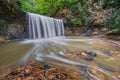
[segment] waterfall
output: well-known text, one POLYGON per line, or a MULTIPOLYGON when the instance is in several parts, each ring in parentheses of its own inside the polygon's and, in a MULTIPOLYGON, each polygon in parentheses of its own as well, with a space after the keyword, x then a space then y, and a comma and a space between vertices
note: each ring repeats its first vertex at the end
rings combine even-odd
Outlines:
POLYGON ((29 30, 29 38, 31 39, 46 38, 58 36, 63 36, 64 34, 64 27, 63 20, 59 19, 57 19, 49 17, 36 14, 32 13, 27 13, 28 22, 29 30))

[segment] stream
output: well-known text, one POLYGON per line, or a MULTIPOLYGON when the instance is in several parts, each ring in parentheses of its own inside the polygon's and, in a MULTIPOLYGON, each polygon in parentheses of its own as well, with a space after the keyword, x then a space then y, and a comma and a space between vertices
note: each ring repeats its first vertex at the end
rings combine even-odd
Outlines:
POLYGON ((87 37, 80 37, 73 36, 69 37, 59 37, 49 38, 30 40, 18 41, 14 41, 2 43, 0 43, 0 66, 1 70, 2 68, 11 64, 15 64, 14 65, 26 62, 32 59, 37 60, 35 61, 43 62, 51 64, 56 65, 67 68, 75 70, 81 73, 90 77, 91 79, 92 80, 120 80, 120 62, 119 64, 120 58, 120 46, 117 46, 109 43, 102 40, 89 38, 87 37), (86 60, 80 56, 75 54, 81 51, 92 51, 96 53, 98 55, 92 59, 91 61, 86 60))

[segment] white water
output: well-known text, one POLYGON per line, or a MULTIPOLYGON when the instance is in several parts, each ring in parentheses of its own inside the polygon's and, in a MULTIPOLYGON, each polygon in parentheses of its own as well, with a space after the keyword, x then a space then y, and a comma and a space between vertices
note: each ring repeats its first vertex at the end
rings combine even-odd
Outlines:
MULTIPOLYGON (((92 45, 97 44, 98 46, 101 41, 100 40, 90 39, 71 39, 63 37, 55 37, 53 38, 31 40, 27 40, 23 42, 23 44, 27 44, 30 43, 34 44, 33 50, 32 48, 31 50, 33 51, 31 51, 27 54, 26 55, 23 59, 25 62, 31 55, 35 55, 35 59, 41 62, 45 62, 57 65, 63 66, 69 68, 74 69, 76 69, 71 66, 73 66, 77 68, 76 70, 77 70, 89 76, 90 76, 96 80, 100 80, 102 79, 98 77, 100 76, 97 76, 93 74, 92 74, 90 70, 93 69, 99 72, 105 76, 107 76, 106 79, 109 78, 107 79, 112 78, 109 80, 120 80, 113 74, 115 73, 110 72, 110 71, 103 67, 100 67, 96 61, 98 61, 102 59, 110 57, 111 56, 105 57, 107 56, 103 56, 107 54, 103 53, 103 54, 104 55, 99 55, 102 54, 102 53, 97 52, 97 58, 91 62, 86 61, 83 59, 79 58, 79 55, 78 57, 74 55, 74 54, 73 52, 72 56, 70 56, 66 54, 67 52, 65 51, 71 48, 69 47, 75 47, 80 49, 85 48, 82 50, 90 50, 97 51, 95 50, 104 51, 102 50, 97 48, 96 46, 96 48, 92 45), (85 69, 85 70, 82 68, 83 66, 85 69)), ((104 46, 104 42, 103 44, 100 45, 103 46, 104 46)), ((106 45, 108 45, 107 42, 106 45)), ((108 49, 110 47, 109 45, 108 49)), ((104 49, 103 47, 102 49, 104 49)))
POLYGON ((29 34, 29 38, 31 39, 46 38, 58 36, 63 36, 64 34, 64 29, 63 20, 59 19, 57 19, 53 18, 40 15, 32 13, 27 13, 28 20, 29 34))
MULTIPOLYGON (((61 37, 55 37, 58 36, 63 36, 64 34, 64 28, 63 21, 60 19, 56 19, 44 16, 39 15, 37 14, 29 13, 27 14, 28 18, 29 34, 29 38, 35 40, 28 40, 23 42, 23 44, 26 43, 30 43, 34 44, 33 48, 24 56, 23 60, 26 61, 29 57, 34 55, 36 60, 43 62, 47 62, 53 64, 63 64, 61 65, 69 68, 73 68, 72 67, 73 64, 77 69, 79 71, 84 73, 85 74, 90 76, 96 80, 101 80, 101 77, 97 76, 96 76, 89 71, 92 69, 96 70, 104 75, 105 78, 106 76, 108 77, 104 79, 116 80, 120 80, 115 76, 113 75, 114 73, 106 69, 106 66, 108 66, 103 64, 98 60, 101 60, 107 57, 108 58, 112 57, 107 55, 108 54, 104 54, 103 49, 105 52, 106 48, 106 47, 103 47, 104 45, 102 44, 103 45, 98 44, 102 41, 91 39, 68 39, 61 37), (98 51, 97 54, 97 58, 91 62, 86 61, 83 59, 79 58, 79 56, 75 56, 73 52, 72 56, 67 55, 67 50, 76 49, 74 48, 79 49, 77 48, 82 49, 79 51, 86 50, 98 51), (101 50, 101 47, 98 46, 98 49, 96 45, 101 45, 103 50, 101 50), (86 68, 85 70, 83 69, 82 68, 82 67, 86 68), (103 52, 101 53, 99 55, 99 52, 103 52), (102 68, 101 66, 102 64, 102 68)), ((108 49, 110 47, 109 51, 111 49, 113 49, 109 46, 107 46, 108 49)), ((118 65, 116 70, 113 71, 117 71, 117 70, 119 66, 118 65)), ((108 45, 107 42, 106 45, 108 45)), ((103 61, 105 61, 104 59, 103 61)))

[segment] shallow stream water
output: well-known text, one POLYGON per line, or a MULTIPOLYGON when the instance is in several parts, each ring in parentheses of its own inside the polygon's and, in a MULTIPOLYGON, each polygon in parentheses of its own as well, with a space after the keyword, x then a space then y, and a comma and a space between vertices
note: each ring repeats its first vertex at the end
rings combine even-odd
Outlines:
MULTIPOLYGON (((83 74, 89 76, 91 80, 120 80, 120 62, 119 64, 120 58, 120 46, 117 46, 109 43, 102 40, 97 39, 93 39, 86 37, 54 37, 56 38, 51 38, 34 40, 30 40, 18 41, 3 43, 0 44, 0 67, 1 67, 14 63, 18 63, 25 62, 31 59, 34 59, 38 61, 56 65, 63 67, 72 69, 78 71, 83 74), (75 54, 78 53, 82 51, 92 51, 97 53, 97 56, 92 59, 94 60, 89 61, 83 58, 80 58, 82 57, 75 54)), ((85 78, 84 80, 86 80, 85 78)))

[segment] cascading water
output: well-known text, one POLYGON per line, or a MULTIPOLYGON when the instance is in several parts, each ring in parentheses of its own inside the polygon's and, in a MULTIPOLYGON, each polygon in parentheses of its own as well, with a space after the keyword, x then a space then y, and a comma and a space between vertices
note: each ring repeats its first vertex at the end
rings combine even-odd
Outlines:
MULTIPOLYGON (((99 40, 87 38, 77 38, 76 36, 74 40, 74 37, 65 38, 61 37, 55 37, 58 36, 63 36, 64 34, 64 28, 63 21, 60 19, 56 19, 39 15, 38 14, 28 13, 27 14, 28 18, 29 34, 29 38, 35 40, 28 40, 24 41, 24 44, 28 44, 30 43, 34 44, 33 48, 24 56, 22 60, 25 61, 26 61, 32 57, 38 61, 48 63, 65 67, 76 70, 90 77, 90 80, 120 80, 119 76, 116 72, 120 74, 120 64, 116 63, 120 59, 111 55, 111 51, 112 52, 116 51, 118 53, 119 47, 112 45, 111 45, 106 42, 99 40), (83 58, 82 59, 80 55, 75 55, 79 52, 76 52, 77 50, 82 51, 92 51, 97 53, 97 55, 92 61, 88 61, 83 58), (114 49, 113 47, 111 46, 114 46, 114 49), (112 66, 115 65, 117 66, 112 66), (34 55, 36 56, 33 56, 34 55)), ((79 79, 82 80, 88 80, 87 77, 84 79, 79 79)))
POLYGON ((64 29, 63 20, 59 19, 56 19, 40 15, 32 13, 27 13, 28 19, 29 33, 29 38, 32 39, 46 38, 58 36, 63 36, 64 34, 64 29))
MULTIPOLYGON (((59 37, 64 35, 64 28, 63 21, 59 19, 55 19, 48 17, 43 16, 36 14, 31 13, 27 13, 28 18, 29 34, 30 40, 27 39, 27 40, 21 42, 17 41, 13 41, 5 43, 1 43, 0 45, 0 77, 4 75, 5 75, 4 71, 8 71, 11 69, 3 69, 3 67, 7 67, 10 63, 12 68, 14 66, 12 65, 18 63, 22 62, 21 63, 25 62, 29 60, 33 60, 33 62, 36 60, 42 62, 43 62, 46 64, 51 64, 60 66, 67 69, 73 69, 85 75, 83 77, 81 74, 80 78, 82 79, 75 79, 76 80, 120 80, 120 62, 119 64, 120 58, 120 46, 115 45, 105 41, 97 39, 93 39, 86 37, 74 37, 76 36, 68 37, 59 37), (83 51, 90 51, 98 53, 96 54, 98 55, 92 59, 94 60, 87 60, 79 53, 83 51), (2 73, 4 74, 1 75, 1 72, 2 73), (29 51, 28 52, 28 53, 25 52, 29 51), (8 48, 7 50, 5 49, 8 48)), ((47 73, 48 75, 49 73, 45 71, 45 77, 47 73)), ((72 75, 76 77, 76 73, 72 75)), ((71 78, 71 80, 72 80, 75 78, 71 78)), ((55 68, 51 68, 50 70, 53 69, 55 68)), ((43 74, 44 74, 44 73, 42 70, 43 74)), ((15 76, 17 76, 16 73, 15 76)), ((65 76, 67 75, 62 75, 65 76)))

